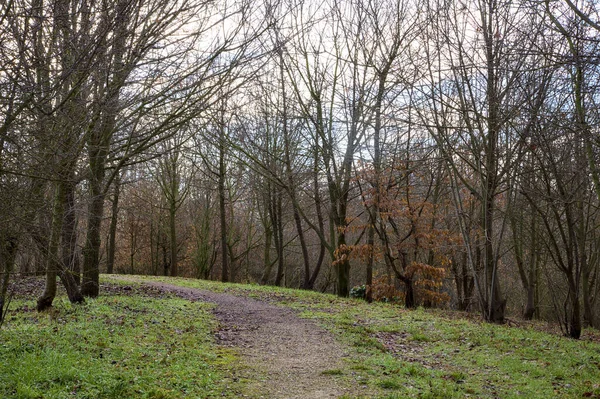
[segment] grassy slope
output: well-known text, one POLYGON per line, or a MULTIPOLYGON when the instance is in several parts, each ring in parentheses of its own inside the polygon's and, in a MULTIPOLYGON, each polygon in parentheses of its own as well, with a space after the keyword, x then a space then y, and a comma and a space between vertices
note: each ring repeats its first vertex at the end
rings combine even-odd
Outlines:
MULTIPOLYGON (((297 309, 302 316, 315 319, 352 348, 353 354, 343 369, 327 371, 330 375, 356 381, 371 388, 374 397, 389 398, 418 397, 422 398, 471 397, 600 397, 600 344, 587 341, 575 341, 535 330, 492 325, 460 319, 452 319, 440 312, 420 310, 409 312, 397 307, 384 304, 372 304, 310 292, 255 286, 230 285, 185 279, 167 279, 170 283, 255 297, 297 309)), ((216 347, 211 339, 215 323, 209 312, 210 305, 170 298, 129 295, 109 295, 90 302, 82 308, 70 305, 62 298, 52 315, 15 311, 0 332, 0 397, 15 398, 119 398, 136 397, 157 398, 238 396, 244 390, 243 381, 234 382, 230 376, 236 373, 235 353, 216 347)), ((23 307, 24 303, 14 303, 10 308, 23 307)))
POLYGON ((451 317, 445 312, 422 310, 410 311, 388 304, 368 304, 361 300, 344 299, 312 292, 269 287, 233 285, 194 280, 176 279, 178 285, 209 289, 258 298, 299 310, 303 317, 314 318, 338 336, 341 341, 353 347, 356 355, 350 358, 346 369, 332 372, 360 381, 378 391, 378 397, 390 398, 418 397, 422 398, 475 397, 525 397, 529 398, 566 397, 600 397, 600 343, 587 341, 577 341, 536 330, 495 325, 451 317))
POLYGON ((14 300, 10 308, 21 308, 16 312, 11 312, 6 323, 0 331, 0 398, 137 398, 160 399, 187 397, 237 397, 237 389, 227 377, 234 355, 215 346, 212 339, 212 330, 216 325, 210 311, 211 305, 169 297, 148 296, 144 291, 125 290, 120 294, 114 294, 87 301, 85 306, 73 306, 63 297, 56 299, 54 309, 48 313, 39 314, 29 307, 33 306, 32 301, 14 300))

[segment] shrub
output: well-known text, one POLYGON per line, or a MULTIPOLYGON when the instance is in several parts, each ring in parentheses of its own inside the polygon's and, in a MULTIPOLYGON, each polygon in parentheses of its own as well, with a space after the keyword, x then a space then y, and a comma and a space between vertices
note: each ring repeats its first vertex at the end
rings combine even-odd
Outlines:
POLYGON ((362 285, 353 287, 350 291, 349 295, 353 298, 365 299, 366 297, 366 292, 367 290, 365 285, 364 284, 362 285))

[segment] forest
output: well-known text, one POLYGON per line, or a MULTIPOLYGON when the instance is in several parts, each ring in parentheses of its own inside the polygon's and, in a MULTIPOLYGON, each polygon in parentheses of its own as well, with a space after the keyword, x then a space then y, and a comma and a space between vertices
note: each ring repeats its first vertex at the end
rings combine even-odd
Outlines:
POLYGON ((0 2, 0 321, 10 298, 10 282, 32 275, 45 276, 45 288, 36 299, 38 312, 53 306, 59 280, 73 304, 101 295, 100 273, 174 276, 300 288, 414 307, 440 307, 480 313, 484 320, 502 324, 508 316, 557 322, 566 336, 579 339, 584 327, 600 327, 600 149, 598 91, 600 80, 600 17, 598 3, 578 0, 263 0, 4 0, 0 2))

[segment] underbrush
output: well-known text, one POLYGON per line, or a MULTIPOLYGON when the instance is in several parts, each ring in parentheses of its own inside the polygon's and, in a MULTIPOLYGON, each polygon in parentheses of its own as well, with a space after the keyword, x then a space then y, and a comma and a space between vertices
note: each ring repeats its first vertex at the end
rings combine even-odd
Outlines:
POLYGON ((6 321, 0 332, 0 398, 140 398, 155 399, 184 398, 239 397, 240 385, 230 375, 235 359, 235 353, 216 346, 213 341, 215 322, 210 313, 211 305, 199 302, 192 302, 172 297, 151 297, 138 292, 118 294, 114 292, 94 300, 87 300, 85 305, 72 305, 63 297, 56 298, 54 307, 48 312, 36 313, 31 300, 14 299, 6 321))

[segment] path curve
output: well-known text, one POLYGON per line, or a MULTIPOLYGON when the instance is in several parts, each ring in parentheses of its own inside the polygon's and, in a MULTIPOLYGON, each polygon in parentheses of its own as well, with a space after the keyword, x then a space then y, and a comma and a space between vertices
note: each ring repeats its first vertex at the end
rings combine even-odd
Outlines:
POLYGON ((249 298, 139 279, 122 279, 154 286, 190 300, 200 300, 217 304, 214 313, 220 324, 220 328, 216 335, 219 344, 237 348, 245 365, 254 371, 253 375, 264 375, 264 379, 252 380, 250 389, 264 394, 258 397, 281 399, 310 399, 335 398, 351 391, 348 387, 344 387, 342 382, 333 370, 343 369, 342 358, 347 355, 331 334, 310 320, 300 318, 293 310, 273 305, 257 300, 249 298))

